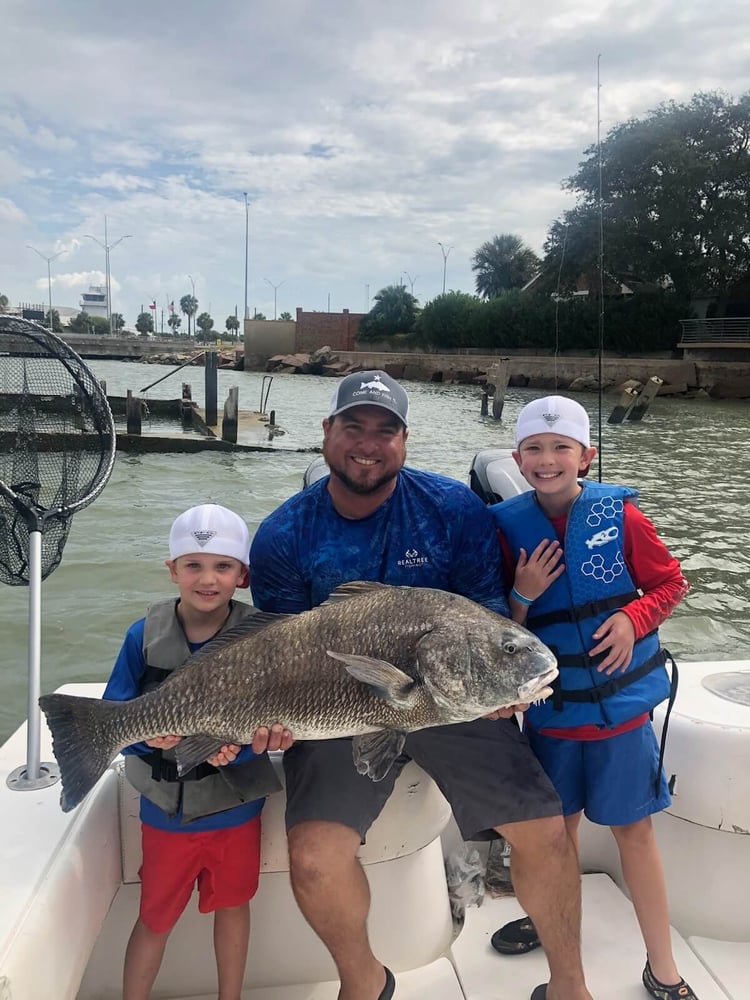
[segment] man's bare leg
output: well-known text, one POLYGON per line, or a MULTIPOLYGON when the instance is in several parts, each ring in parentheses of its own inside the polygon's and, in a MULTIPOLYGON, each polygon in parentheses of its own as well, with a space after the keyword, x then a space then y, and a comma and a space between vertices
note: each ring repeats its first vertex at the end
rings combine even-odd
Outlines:
POLYGON ((581 883, 576 851, 567 831, 563 818, 558 816, 503 825, 496 830, 511 844, 511 873, 518 901, 532 920, 542 943, 550 968, 550 977, 546 1000, 593 1000, 585 984, 580 947, 581 903, 581 883))
POLYGON ((370 890, 365 874, 356 856, 361 838, 356 831, 337 822, 305 821, 293 826, 288 835, 291 882, 296 900, 304 917, 331 953, 338 970, 341 984, 338 1000, 378 1000, 385 985, 386 977, 384 968, 371 951, 367 931, 367 921, 370 905, 370 890))

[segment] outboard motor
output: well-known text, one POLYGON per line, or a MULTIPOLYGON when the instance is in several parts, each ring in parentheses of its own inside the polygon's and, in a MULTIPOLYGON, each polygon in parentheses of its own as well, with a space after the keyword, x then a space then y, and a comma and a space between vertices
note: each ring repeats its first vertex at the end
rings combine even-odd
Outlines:
POLYGON ((329 474, 329 469, 322 454, 313 459, 306 469, 303 476, 303 488, 306 488, 329 474))
POLYGON ((530 486, 523 477, 512 455, 512 450, 505 448, 489 448, 476 453, 472 462, 469 475, 471 488, 487 504, 494 504, 529 490, 530 486))

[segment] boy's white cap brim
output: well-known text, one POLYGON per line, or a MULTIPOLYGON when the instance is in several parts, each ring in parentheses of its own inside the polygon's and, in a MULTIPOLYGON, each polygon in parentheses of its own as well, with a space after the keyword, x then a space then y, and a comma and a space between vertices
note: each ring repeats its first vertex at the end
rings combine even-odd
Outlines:
POLYGON ((229 509, 216 504, 203 504, 189 509, 176 518, 170 530, 169 543, 170 559, 176 559, 182 556, 192 554, 209 554, 235 558, 245 566, 249 565, 249 554, 250 542, 249 531, 243 519, 229 509))

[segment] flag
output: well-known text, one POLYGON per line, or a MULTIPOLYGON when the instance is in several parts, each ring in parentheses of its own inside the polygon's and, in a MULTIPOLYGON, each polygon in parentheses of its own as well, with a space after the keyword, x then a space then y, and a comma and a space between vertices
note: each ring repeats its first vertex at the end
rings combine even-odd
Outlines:
POLYGON ((149 309, 154 310, 156 310, 156 300, 154 300, 150 303, 149 304, 149 309))
POLYGON ((170 313, 174 313, 175 311, 174 305, 174 301, 173 301, 169 303, 169 309, 170 313))

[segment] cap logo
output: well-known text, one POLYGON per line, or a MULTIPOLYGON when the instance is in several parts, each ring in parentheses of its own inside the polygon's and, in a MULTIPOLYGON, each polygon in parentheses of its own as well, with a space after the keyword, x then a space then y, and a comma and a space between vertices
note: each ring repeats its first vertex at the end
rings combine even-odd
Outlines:
POLYGON ((372 382, 360 382, 360 389, 372 389, 382 391, 388 393, 390 392, 389 387, 382 383, 379 375, 375 375, 372 382))
POLYGON ((191 532, 191 534, 202 548, 213 538, 216 536, 217 532, 210 530, 202 530, 198 529, 191 532))
POLYGON ((560 413, 543 413, 542 417, 549 426, 553 426, 556 421, 560 419, 560 413))

